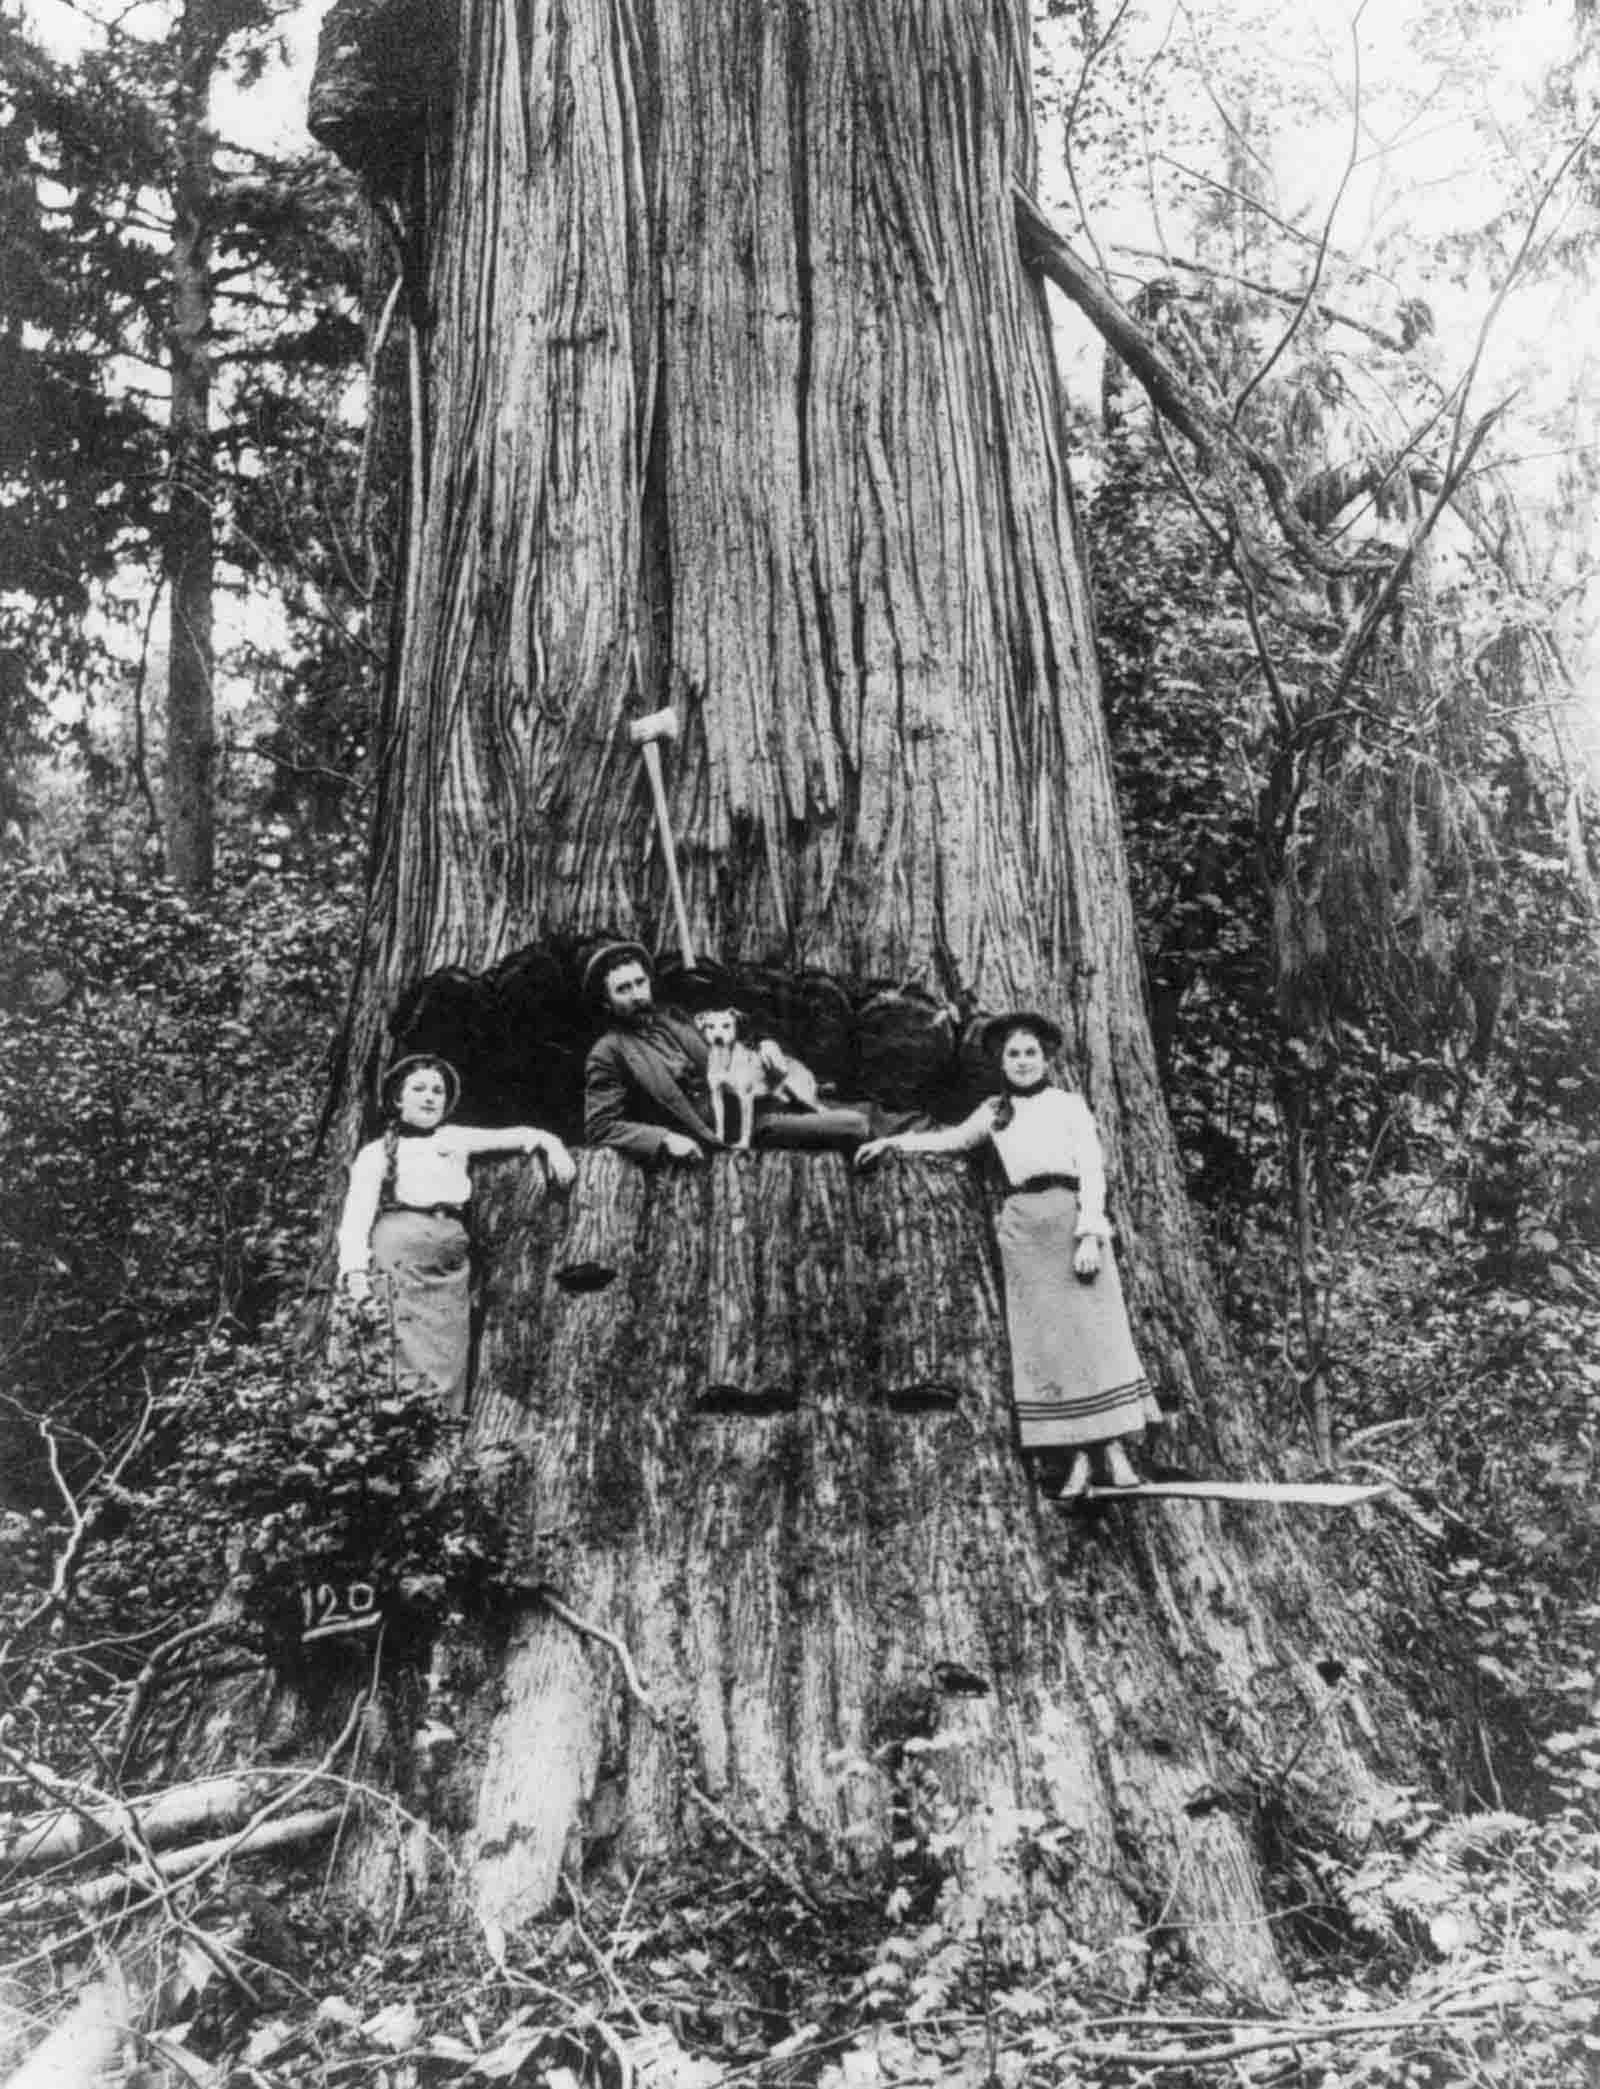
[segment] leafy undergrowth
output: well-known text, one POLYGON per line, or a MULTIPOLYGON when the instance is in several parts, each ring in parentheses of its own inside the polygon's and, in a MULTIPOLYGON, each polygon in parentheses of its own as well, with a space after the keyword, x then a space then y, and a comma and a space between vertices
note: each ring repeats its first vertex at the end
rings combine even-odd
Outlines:
POLYGON ((1303 1985, 1293 2017, 1260 2015, 1206 1989, 1181 1958, 1138 1935, 1023 1972, 954 1877, 928 1922, 898 1923, 860 1896, 806 1907, 728 1848, 693 1866, 568 1882, 557 1911, 511 1935, 443 1896, 386 1940, 308 1874, 265 1892, 236 1880, 128 1952, 160 1999, 138 2041, 137 2083, 244 2089, 364 2082, 388 2089, 497 2082, 532 2089, 708 2089, 748 2082, 853 2089, 946 2082, 1009 2089, 1134 2082, 1223 2081, 1358 2089, 1358 2085, 1466 2083, 1556 2089, 1600 2075, 1600 1837, 1574 1813, 1538 1826, 1511 1814, 1443 1824, 1415 1814, 1337 1883, 1371 1947, 1303 1985))
MULTIPOLYGON (((1539 1815, 1600 1793, 1600 1695, 1593 1656, 1600 1619, 1600 1497, 1595 1486, 1600 1430, 1600 1256, 1570 1228, 1561 1239, 1537 1222, 1508 1250, 1465 1237, 1419 1242, 1397 1229, 1342 1282, 1331 1322, 1331 1345, 1348 1388, 1342 1472, 1394 1480, 1421 1513, 1406 1529, 1413 1566, 1429 1584, 1431 1620, 1414 1619, 1415 1643, 1400 1652, 1419 1680, 1450 1693, 1476 1740, 1475 1759, 1462 1771, 1466 1801, 1490 1809, 1510 1805, 1539 1815), (1441 1666, 1441 1631, 1451 1659, 1441 1666)), ((1404 1637, 1405 1619, 1392 1618, 1391 1633, 1404 1637)))

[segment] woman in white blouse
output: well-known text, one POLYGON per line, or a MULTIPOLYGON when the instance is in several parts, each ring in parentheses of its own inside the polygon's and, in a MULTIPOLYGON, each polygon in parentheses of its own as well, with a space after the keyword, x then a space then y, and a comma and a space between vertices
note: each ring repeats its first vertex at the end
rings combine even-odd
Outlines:
POLYGON ((470 1268, 466 1210, 473 1192, 467 1163, 478 1156, 501 1153, 542 1154, 551 1184, 567 1186, 576 1172, 570 1153, 559 1138, 530 1126, 486 1129, 447 1123, 459 1098, 459 1079, 449 1062, 428 1054, 399 1060, 384 1079, 383 1096, 388 1122, 383 1134, 361 1147, 353 1163, 338 1236, 341 1286, 352 1302, 362 1306, 373 1297, 374 1273, 386 1289, 393 1327, 397 1380, 402 1387, 429 1389, 452 1415, 465 1411, 470 1341, 470 1268))
POLYGON ((942 1130, 905 1133, 868 1142, 858 1150, 857 1165, 869 1164, 883 1152, 957 1153, 992 1145, 1007 1187, 995 1230, 1003 1267, 1015 1406, 1022 1450, 1069 1459, 1060 1498, 1075 1499, 1091 1484, 1091 1452, 1100 1451, 1111 1486, 1139 1484, 1126 1444, 1160 1414, 1135 1349, 1109 1239, 1103 1152, 1091 1112, 1083 1097, 1051 1083, 1048 1059, 1063 1043, 1056 1024, 1028 1011, 997 1018, 983 1027, 983 1046, 999 1057, 1005 1093, 985 1101, 964 1122, 942 1130))

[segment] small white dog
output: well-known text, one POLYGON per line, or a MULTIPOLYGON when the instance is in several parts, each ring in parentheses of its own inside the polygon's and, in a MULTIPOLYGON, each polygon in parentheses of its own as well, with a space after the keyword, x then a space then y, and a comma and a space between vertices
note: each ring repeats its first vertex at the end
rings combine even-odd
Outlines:
POLYGON ((726 1143, 727 1098, 732 1096, 739 1121, 738 1151, 750 1151, 757 1099, 771 1092, 772 1083, 758 1051, 742 1039, 743 1017, 734 1009, 701 1010, 692 1019, 709 1046, 707 1073, 715 1132, 719 1141, 726 1143))

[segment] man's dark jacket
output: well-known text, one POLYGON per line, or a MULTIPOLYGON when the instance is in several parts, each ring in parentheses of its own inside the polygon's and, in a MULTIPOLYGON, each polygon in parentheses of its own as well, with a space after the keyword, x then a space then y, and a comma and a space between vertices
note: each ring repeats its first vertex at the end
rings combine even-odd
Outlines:
MULTIPOLYGON (((613 1147, 646 1165, 660 1157, 668 1129, 684 1132, 706 1147, 716 1144, 713 1127, 701 1116, 672 1075, 666 1058, 648 1038, 616 1025, 604 1033, 589 1051, 585 1072, 585 1137, 587 1144, 613 1147)), ((667 1029, 696 1068, 703 1072, 709 1060, 709 1048, 693 1024, 671 1009, 652 1010, 652 1020, 667 1029)))

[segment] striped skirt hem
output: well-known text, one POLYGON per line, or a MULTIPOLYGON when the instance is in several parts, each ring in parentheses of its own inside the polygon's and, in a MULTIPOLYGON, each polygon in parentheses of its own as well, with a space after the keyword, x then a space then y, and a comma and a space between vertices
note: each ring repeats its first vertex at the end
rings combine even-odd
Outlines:
POLYGON ((1057 1398, 1048 1398, 1048 1390, 1014 1401, 1021 1445, 1024 1450, 1083 1447, 1138 1432, 1147 1422, 1153 1397, 1148 1380, 1142 1377, 1088 1394, 1057 1398))

